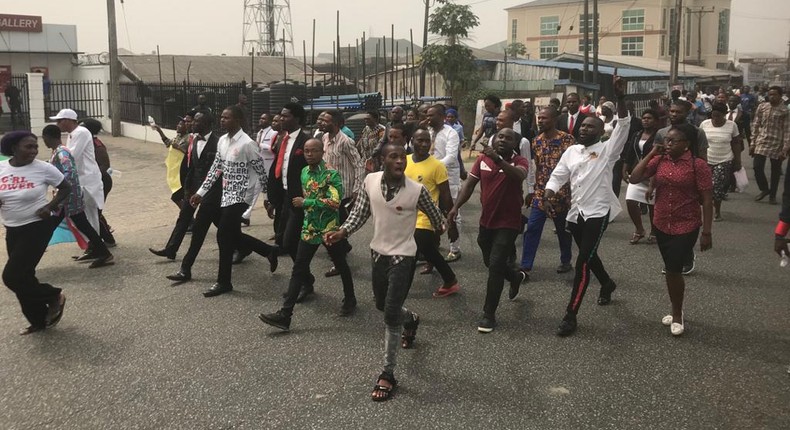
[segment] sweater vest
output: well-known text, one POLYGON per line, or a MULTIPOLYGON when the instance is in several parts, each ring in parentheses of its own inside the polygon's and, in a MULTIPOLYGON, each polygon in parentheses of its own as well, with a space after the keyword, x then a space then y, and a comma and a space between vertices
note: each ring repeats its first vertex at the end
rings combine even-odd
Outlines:
POLYGON ((421 191, 422 185, 404 176, 405 183, 391 201, 386 201, 381 189, 381 184, 383 172, 370 173, 365 179, 364 184, 370 200, 371 213, 374 218, 374 234, 370 245, 371 249, 381 255, 388 256, 416 256, 417 246, 414 237, 415 224, 418 210, 417 206, 421 191))

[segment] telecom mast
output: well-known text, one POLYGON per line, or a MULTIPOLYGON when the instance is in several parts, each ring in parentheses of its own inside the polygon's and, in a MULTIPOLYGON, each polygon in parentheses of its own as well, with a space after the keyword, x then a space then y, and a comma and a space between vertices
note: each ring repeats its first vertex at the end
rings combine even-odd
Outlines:
POLYGON ((282 56, 284 50, 286 56, 294 56, 294 50, 290 6, 290 0, 244 0, 243 38, 242 55, 250 55, 254 49, 255 55, 266 56, 282 56))

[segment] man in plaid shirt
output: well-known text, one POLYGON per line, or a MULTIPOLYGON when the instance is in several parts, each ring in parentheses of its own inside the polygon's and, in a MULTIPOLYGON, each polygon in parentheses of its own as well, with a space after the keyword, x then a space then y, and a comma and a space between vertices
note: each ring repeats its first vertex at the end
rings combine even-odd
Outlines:
POLYGON ((752 125, 752 140, 750 144, 749 153, 754 159, 755 179, 761 192, 754 200, 759 201, 769 195, 769 203, 776 204, 776 198, 781 172, 782 164, 790 151, 790 120, 787 107, 782 100, 782 87, 774 86, 768 90, 768 101, 759 105, 756 111, 752 125), (771 177, 769 186, 764 170, 767 158, 771 161, 771 177))

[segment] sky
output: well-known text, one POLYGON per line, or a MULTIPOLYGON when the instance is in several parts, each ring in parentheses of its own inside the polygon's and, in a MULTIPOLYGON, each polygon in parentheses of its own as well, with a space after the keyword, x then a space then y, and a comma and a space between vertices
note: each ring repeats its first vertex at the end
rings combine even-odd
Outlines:
MULTIPOLYGON (((161 54, 214 54, 241 55, 244 0, 122 0, 116 0, 119 46, 137 53, 151 53, 159 45, 161 54)), ((413 29, 415 42, 421 46, 424 5, 423 0, 399 0, 395 2, 382 2, 371 0, 346 0, 335 2, 312 0, 290 0, 296 56, 302 56, 302 41, 306 40, 308 57, 311 51, 312 21, 316 18, 316 52, 331 52, 336 30, 336 12, 340 10, 340 37, 342 46, 353 45, 363 32, 373 36, 389 36, 394 23, 396 38, 409 39, 409 29, 413 29)), ((790 34, 790 0, 732 0, 732 19, 730 49, 740 54, 750 52, 769 52, 786 56, 790 34)), ((77 24, 79 50, 88 53, 107 51, 107 27, 106 0, 82 0, 75 2, 52 0, 0 0, 0 13, 42 15, 44 23, 77 24)), ((468 43, 472 46, 483 47, 504 40, 507 36, 507 14, 503 9, 528 2, 526 0, 456 0, 457 4, 469 4, 482 23, 474 30, 468 43)))

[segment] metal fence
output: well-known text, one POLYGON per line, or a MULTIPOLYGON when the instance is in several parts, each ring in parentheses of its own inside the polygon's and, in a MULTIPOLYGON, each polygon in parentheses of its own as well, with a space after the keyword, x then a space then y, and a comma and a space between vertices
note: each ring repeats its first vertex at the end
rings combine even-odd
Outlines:
MULTIPOLYGON (((121 120, 144 125, 148 124, 148 116, 151 116, 160 127, 174 129, 183 115, 194 108, 198 108, 198 99, 201 94, 205 96, 205 108, 209 109, 216 116, 215 126, 218 126, 218 118, 224 108, 238 103, 240 94, 250 95, 245 82, 231 83, 211 83, 197 82, 165 83, 120 83, 121 120)), ((246 122, 248 126, 253 123, 249 106, 246 113, 246 122)))
POLYGON ((7 114, 0 117, 0 127, 3 131, 20 130, 29 130, 30 125, 29 108, 29 97, 27 75, 12 75, 10 85, 15 87, 19 92, 20 103, 18 107, 14 106, 9 106, 10 110, 7 114))
POLYGON ((54 81, 49 84, 48 92, 45 84, 45 108, 47 116, 54 115, 60 110, 66 108, 75 110, 79 118, 94 117, 96 118, 104 116, 103 108, 104 98, 103 93, 106 89, 105 84, 99 81, 54 81))

